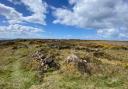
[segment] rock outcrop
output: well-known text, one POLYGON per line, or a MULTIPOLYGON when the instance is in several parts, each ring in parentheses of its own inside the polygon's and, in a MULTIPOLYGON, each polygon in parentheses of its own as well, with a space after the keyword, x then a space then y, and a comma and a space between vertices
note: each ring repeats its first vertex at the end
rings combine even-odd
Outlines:
POLYGON ((82 74, 86 73, 90 75, 91 75, 91 71, 92 67, 91 67, 90 63, 89 63, 85 60, 80 59, 79 57, 73 54, 71 55, 70 55, 66 58, 66 62, 67 64, 71 64, 75 66, 75 69, 76 67, 81 74, 82 74))

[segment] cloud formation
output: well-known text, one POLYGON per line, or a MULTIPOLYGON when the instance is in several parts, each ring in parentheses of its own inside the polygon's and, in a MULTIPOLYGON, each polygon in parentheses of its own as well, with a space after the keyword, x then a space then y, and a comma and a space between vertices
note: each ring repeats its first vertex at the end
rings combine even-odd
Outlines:
POLYGON ((128 4, 127 0, 115 0, 117 1, 111 0, 69 0, 69 4, 73 5, 72 9, 58 8, 56 8, 54 12, 54 17, 55 15, 56 20, 53 21, 53 23, 58 24, 56 23, 72 26, 74 26, 87 29, 93 29, 97 30, 97 33, 104 36, 105 37, 115 37, 122 38, 122 37, 127 39, 128 37, 128 4))
POLYGON ((32 16, 24 17, 24 19, 26 19, 28 21, 42 24, 47 24, 45 22, 46 14, 45 16, 47 5, 44 1, 43 3, 42 0, 21 0, 21 2, 22 2, 29 7, 27 8, 34 13, 32 16))
POLYGON ((22 33, 24 36, 26 33, 26 37, 31 34, 38 33, 38 34, 43 31, 39 31, 43 29, 41 29, 29 26, 26 26, 22 25, 22 23, 27 22, 44 25, 46 24, 45 20, 46 16, 45 14, 46 14, 47 5, 44 1, 43 3, 42 0, 21 0, 18 2, 15 0, 11 0, 9 1, 15 4, 19 4, 22 3, 28 7, 27 9, 31 11, 32 13, 33 11, 33 14, 29 16, 23 16, 23 13, 21 13, 15 10, 15 8, 10 7, 0 3, 0 15, 4 16, 6 19, 7 24, 8 22, 8 26, 1 26, 0 29, 0 34, 4 33, 8 34, 12 33, 17 34, 15 33, 20 34, 22 33))
POLYGON ((3 38, 14 38, 12 37, 17 38, 22 38, 20 37, 25 38, 39 38, 42 36, 38 33, 45 32, 42 30, 37 28, 26 26, 21 25, 17 24, 13 24, 15 25, 9 25, 8 27, 6 26, 1 26, 0 29, 0 37, 3 38))
MULTIPOLYGON (((55 24, 62 24, 70 26, 74 26, 86 29, 92 29, 97 31, 97 35, 98 37, 102 37, 104 39, 128 39, 128 1, 126 0, 115 0, 117 1, 111 0, 68 0, 70 5, 73 8, 65 7, 67 6, 60 8, 54 8, 54 5, 53 8, 53 14, 55 18, 56 19, 52 22, 55 24)), ((46 23, 45 18, 46 20, 47 7, 50 7, 42 0, 7 0, 13 3, 14 5, 19 4, 17 5, 23 4, 28 8, 26 9, 33 13, 32 14, 28 16, 24 16, 23 13, 18 12, 16 9, 0 3, 0 16, 4 16, 5 17, 4 24, 5 22, 7 23, 6 26, 0 26, 0 35, 5 34, 20 34, 17 36, 20 36, 22 34, 27 37, 27 35, 33 34, 37 35, 43 32, 41 28, 35 27, 31 25, 34 24, 39 24, 43 26, 47 24, 46 23), (23 23, 33 23, 30 25, 23 25, 23 23)))
POLYGON ((19 23, 20 22, 22 18, 22 14, 18 12, 13 8, 3 5, 5 4, 0 4, 0 15, 5 16, 5 18, 6 18, 8 23, 12 24, 13 23, 19 23))

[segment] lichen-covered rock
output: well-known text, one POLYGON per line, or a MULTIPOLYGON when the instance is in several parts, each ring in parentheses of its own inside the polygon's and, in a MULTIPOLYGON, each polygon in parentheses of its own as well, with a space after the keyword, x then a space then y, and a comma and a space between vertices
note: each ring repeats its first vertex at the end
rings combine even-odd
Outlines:
POLYGON ((77 56, 73 54, 69 55, 66 59, 66 63, 78 63, 80 60, 81 59, 77 56))
POLYGON ((35 59, 38 60, 42 61, 41 60, 45 58, 45 53, 44 55, 41 51, 37 51, 31 56, 35 59))
POLYGON ((74 67, 75 68, 82 74, 86 73, 90 75, 91 75, 91 71, 93 67, 92 67, 90 63, 89 63, 85 60, 80 59, 80 58, 73 54, 69 56, 68 56, 66 60, 67 65, 68 64, 72 64, 74 67))

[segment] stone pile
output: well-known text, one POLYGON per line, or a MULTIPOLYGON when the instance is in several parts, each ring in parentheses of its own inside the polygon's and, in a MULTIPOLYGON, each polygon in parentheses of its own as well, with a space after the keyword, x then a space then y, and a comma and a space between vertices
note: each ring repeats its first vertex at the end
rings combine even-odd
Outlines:
POLYGON ((54 58, 53 58, 49 55, 48 55, 45 53, 40 51, 36 51, 32 56, 34 59, 35 60, 40 62, 40 66, 39 70, 43 71, 41 72, 46 72, 49 68, 58 69, 59 69, 59 67, 58 63, 55 62, 54 58))
POLYGON ((91 70, 92 68, 90 64, 90 62, 89 64, 86 60, 82 59, 81 59, 77 56, 73 54, 72 54, 67 57, 65 62, 68 64, 72 64, 79 70, 77 71, 81 71, 79 72, 83 74, 86 73, 90 75, 91 74, 91 70))

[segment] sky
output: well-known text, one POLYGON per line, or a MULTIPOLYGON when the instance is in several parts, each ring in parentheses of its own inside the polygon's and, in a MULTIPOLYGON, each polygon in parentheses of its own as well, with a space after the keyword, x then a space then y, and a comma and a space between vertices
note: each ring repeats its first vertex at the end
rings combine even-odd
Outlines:
POLYGON ((77 0, 0 0, 0 39, 11 39, 24 38, 28 38, 33 39, 31 38, 50 39, 72 39, 93 40, 128 40, 128 0, 77 0))

